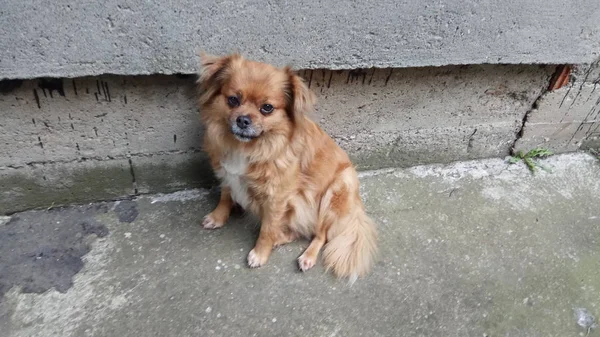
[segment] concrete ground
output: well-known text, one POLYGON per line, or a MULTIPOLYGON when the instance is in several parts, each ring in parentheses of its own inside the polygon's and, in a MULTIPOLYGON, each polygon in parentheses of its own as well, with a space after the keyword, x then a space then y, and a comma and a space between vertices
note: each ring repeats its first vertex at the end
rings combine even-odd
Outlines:
POLYGON ((547 169, 531 174, 523 164, 508 165, 499 159, 361 173, 363 195, 370 213, 380 226, 380 257, 372 273, 352 286, 335 279, 319 265, 307 273, 298 272, 295 261, 308 242, 299 242, 279 248, 265 267, 253 270, 245 267, 245 257, 253 245, 257 227, 247 218, 235 217, 225 228, 215 231, 201 230, 199 222, 216 203, 216 191, 193 190, 164 195, 151 195, 129 200, 24 212, 0 219, 0 330, 3 337, 36 336, 324 336, 600 336, 596 321, 600 314, 600 160, 582 153, 556 156, 542 162, 547 169))

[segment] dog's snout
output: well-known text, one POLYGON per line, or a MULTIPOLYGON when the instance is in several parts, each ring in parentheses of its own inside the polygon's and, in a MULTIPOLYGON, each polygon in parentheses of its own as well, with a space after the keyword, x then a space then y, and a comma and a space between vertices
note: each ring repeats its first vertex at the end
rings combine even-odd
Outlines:
POLYGON ((240 116, 236 118, 236 122, 237 126, 241 129, 245 129, 249 127, 252 123, 251 119, 249 116, 245 115, 244 116, 240 116))

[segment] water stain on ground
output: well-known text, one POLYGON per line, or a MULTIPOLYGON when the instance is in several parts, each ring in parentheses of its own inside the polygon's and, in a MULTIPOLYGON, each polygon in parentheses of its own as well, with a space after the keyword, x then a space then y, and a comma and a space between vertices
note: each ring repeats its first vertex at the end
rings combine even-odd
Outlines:
POLYGON ((118 216, 119 222, 124 223, 130 223, 134 221, 137 217, 139 213, 137 207, 137 202, 132 200, 126 200, 118 202, 114 209, 118 216))
POLYGON ((82 256, 88 253, 90 249, 89 242, 86 238, 91 235, 102 237, 108 235, 109 231, 104 225, 95 220, 95 215, 109 212, 109 205, 105 203, 59 209, 31 211, 15 215, 4 225, 0 227, 0 304, 5 293, 14 286, 21 286, 22 291, 26 293, 42 293, 51 288, 64 293, 73 285, 73 276, 79 272, 83 266, 82 256))

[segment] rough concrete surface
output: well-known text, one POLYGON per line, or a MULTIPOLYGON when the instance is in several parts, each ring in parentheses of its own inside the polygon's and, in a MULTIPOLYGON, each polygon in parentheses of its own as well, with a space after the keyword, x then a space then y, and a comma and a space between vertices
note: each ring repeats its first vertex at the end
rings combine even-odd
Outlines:
POLYGON ((30 163, 67 162, 83 158, 94 159, 118 159, 147 154, 181 152, 198 147, 201 141, 201 128, 195 101, 196 94, 193 77, 183 79, 175 76, 147 76, 129 77, 105 76, 94 78, 58 79, 41 79, 21 82, 19 86, 0 95, 0 145, 0 166, 22 167, 30 163))
MULTIPOLYGON (((58 198, 47 189, 38 189, 36 199, 46 198, 46 202, 32 202, 16 198, 11 189, 20 182, 15 177, 26 177, 26 183, 35 186, 41 177, 36 171, 45 169, 44 177, 59 181, 63 171, 96 164, 99 170, 115 171, 118 182, 125 181, 125 185, 102 185, 106 188, 85 192, 91 194, 79 201, 98 200, 106 196, 92 194, 109 188, 118 189, 114 197, 138 193, 170 192, 183 188, 205 186, 213 180, 201 149, 202 131, 195 102, 194 77, 156 76, 106 76, 71 79, 37 80, 3 82, 0 98, 0 184, 3 192, 0 212, 22 210, 36 206, 48 206, 64 195, 61 191, 58 198)), ((305 70, 300 72, 318 96, 317 112, 314 117, 349 153, 361 169, 372 169, 507 155, 522 124, 522 119, 547 84, 554 67, 530 66, 485 66, 474 66, 404 69, 360 69, 349 71, 305 70)), ((95 181, 94 173, 80 179, 95 181)))
POLYGON ((479 65, 477 66, 376 70, 355 70, 347 72, 306 71, 302 73, 318 96, 316 118, 327 132, 348 152, 361 169, 373 169, 487 157, 502 156, 508 154, 522 123, 522 119, 547 84, 554 67, 544 66, 501 66, 479 65))
POLYGON ((0 15, 0 78, 76 77, 111 73, 115 74, 194 73, 196 68, 196 51, 201 48, 214 53, 223 53, 238 50, 254 58, 282 65, 291 64, 298 68, 349 69, 375 67, 412 67, 460 64, 569 64, 590 63, 600 55, 600 3, 595 0, 524 0, 505 2, 462 0, 431 2, 382 0, 374 1, 259 1, 255 0, 221 1, 178 0, 172 1, 112 0, 100 2, 49 2, 38 0, 4 0, 0 15))
POLYGON ((73 203, 112 199, 135 194, 135 184, 132 180, 130 163, 125 159, 119 160, 93 161, 79 161, 64 163, 32 164, 22 168, 16 169, 6 167, 0 168, 0 214, 40 207, 47 207, 63 205, 73 203))
MULTIPOLYGON (((463 336, 599 336, 600 294, 600 215, 597 202, 600 191, 600 162, 584 153, 550 157, 542 163, 553 170, 532 175, 522 164, 509 165, 498 159, 365 172, 361 173, 361 192, 370 215, 379 223, 380 255, 372 273, 351 286, 325 273, 320 263, 308 273, 299 273, 295 261, 307 244, 303 241, 278 248, 267 265, 258 269, 246 268, 244 261, 255 240, 257 228, 249 219, 236 216, 222 230, 210 231, 200 229, 201 218, 217 204, 215 191, 191 190, 170 194, 143 196, 132 200, 14 214, 0 231, 0 239, 7 233, 31 231, 29 235, 13 235, 11 245, 0 244, 0 256, 29 252, 39 242, 46 242, 49 250, 82 240, 90 244, 89 253, 82 257, 83 267, 72 279, 71 287, 27 292, 24 281, 18 278, 0 301, 0 326, 4 336, 171 336, 463 336), (106 227, 108 235, 85 235, 78 223, 95 223, 106 227)), ((36 254, 30 254, 18 260, 0 260, 0 269, 9 264, 13 270, 27 272, 36 254)), ((58 279, 72 275, 57 261, 46 270, 58 279)))
MULTIPOLYGON (((64 294, 72 285, 72 277, 80 271, 83 266, 81 257, 89 252, 89 242, 86 242, 86 236, 93 234, 102 238, 108 234, 108 230, 105 226, 94 219, 96 215, 108 212, 106 204, 89 205, 91 206, 48 210, 44 212, 44 218, 40 219, 37 213, 26 213, 12 216, 9 221, 0 227, 0 241, 2 245, 2 254, 0 254, 0 297, 13 286, 20 286, 23 293, 42 293, 52 288, 64 294)), ((119 210, 115 208, 116 214, 123 214, 119 210)), ((132 201, 122 202, 125 206, 132 201)))
POLYGON ((516 144, 516 149, 525 151, 537 147, 544 147, 557 152, 566 152, 578 150, 582 147, 598 147, 594 144, 600 144, 600 59, 591 64, 575 66, 570 83, 562 88, 543 94, 536 103, 536 107, 527 117, 521 137, 516 144))

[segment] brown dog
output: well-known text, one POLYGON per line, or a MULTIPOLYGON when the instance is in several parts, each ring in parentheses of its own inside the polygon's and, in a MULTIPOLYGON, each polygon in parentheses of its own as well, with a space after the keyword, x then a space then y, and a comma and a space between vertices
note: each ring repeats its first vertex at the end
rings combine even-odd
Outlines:
POLYGON ((366 214, 359 193, 359 183, 356 171, 345 152, 317 125, 306 116, 313 110, 315 98, 302 79, 286 67, 282 69, 266 64, 250 61, 236 54, 223 57, 202 55, 199 78, 200 94, 199 103, 205 128, 204 146, 216 174, 222 182, 220 201, 214 211, 206 216, 203 223, 204 228, 212 229, 222 227, 227 220, 234 202, 261 218, 260 234, 255 246, 247 256, 249 267, 259 267, 266 263, 274 247, 303 237, 313 240, 298 260, 300 270, 306 271, 315 265, 319 252, 324 245, 324 265, 339 277, 348 277, 352 281, 368 272, 372 264, 376 248, 376 232, 374 223, 366 214))

